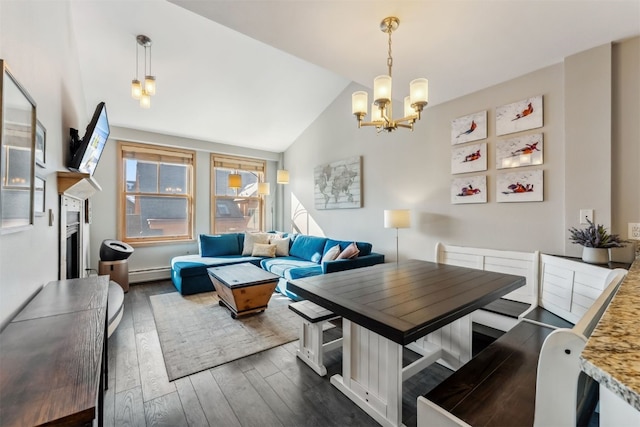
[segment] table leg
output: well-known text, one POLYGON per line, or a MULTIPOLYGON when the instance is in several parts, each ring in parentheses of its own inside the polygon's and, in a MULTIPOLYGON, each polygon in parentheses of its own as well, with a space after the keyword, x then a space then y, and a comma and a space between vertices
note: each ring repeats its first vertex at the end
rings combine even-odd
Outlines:
POLYGON ((331 379, 331 383, 383 426, 398 427, 402 425, 402 359, 403 347, 398 344, 343 318, 343 370, 342 375, 334 375, 331 379))

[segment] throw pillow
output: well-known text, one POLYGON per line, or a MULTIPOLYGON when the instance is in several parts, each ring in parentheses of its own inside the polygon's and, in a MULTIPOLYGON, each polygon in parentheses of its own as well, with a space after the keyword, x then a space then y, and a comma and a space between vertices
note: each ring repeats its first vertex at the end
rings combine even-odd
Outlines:
POLYGON ((271 237, 268 244, 272 244, 276 246, 276 256, 289 256, 289 252, 290 238, 275 237, 271 237))
POLYGON ((334 261, 340 253, 340 248, 339 244, 336 244, 336 245, 330 248, 323 256, 321 262, 334 261))
POLYGON ((264 244, 269 244, 269 235, 266 233, 253 233, 245 232, 244 243, 242 254, 243 256, 247 256, 251 255, 253 251, 253 247, 255 243, 264 244))
POLYGON ((236 255, 240 253, 237 237, 235 233, 230 234, 212 235, 207 235, 203 234, 199 235, 200 249, 200 255, 203 257, 213 257, 229 255, 236 255))
POLYGON ((353 242, 348 246, 340 253, 336 259, 351 259, 357 257, 360 251, 359 250, 355 242, 353 242))
POLYGON ((276 257, 276 245, 256 243, 254 243, 252 252, 251 256, 272 257, 276 257))

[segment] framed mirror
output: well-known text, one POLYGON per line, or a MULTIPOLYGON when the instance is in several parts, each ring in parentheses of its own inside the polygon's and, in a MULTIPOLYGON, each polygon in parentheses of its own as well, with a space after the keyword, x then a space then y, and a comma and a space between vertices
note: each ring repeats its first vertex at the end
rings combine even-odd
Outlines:
POLYGON ((1 108, 0 114, 0 228, 3 234, 20 230, 33 224, 34 212, 34 177, 36 126, 36 104, 27 92, 14 77, 8 69, 5 61, 0 59, 0 66, 2 70, 2 78, 0 85, 1 108))

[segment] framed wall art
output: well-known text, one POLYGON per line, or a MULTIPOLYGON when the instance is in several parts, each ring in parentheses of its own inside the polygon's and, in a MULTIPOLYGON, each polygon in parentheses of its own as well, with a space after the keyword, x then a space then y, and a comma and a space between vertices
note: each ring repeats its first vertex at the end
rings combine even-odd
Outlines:
POLYGON ((46 129, 38 119, 36 125, 35 155, 35 161, 37 165, 44 168, 45 167, 46 147, 46 129))
POLYGON ((33 224, 34 211, 33 206, 34 174, 34 156, 36 117, 36 104, 30 96, 10 72, 5 61, 0 60, 0 66, 2 70, 2 78, 0 82, 1 105, 0 116, 0 227, 3 233, 16 231, 33 224))
POLYGON ((455 145, 487 138, 487 112, 486 110, 452 120, 451 125, 451 144, 455 145))
POLYGON ((476 176, 460 178, 456 178, 451 181, 451 204, 458 204, 487 203, 487 193, 486 176, 482 176, 476 176))
POLYGON ((533 129, 543 127, 543 97, 540 95, 520 101, 514 103, 501 106, 496 108, 496 135, 503 135, 533 129))
POLYGON ((528 171, 506 172, 497 174, 496 179, 496 187, 497 202, 530 202, 543 201, 543 170, 526 170, 528 171))
POLYGON ((538 133, 496 142, 496 169, 514 168, 525 166, 539 165, 543 164, 543 133, 538 133))
POLYGON ((359 155, 345 159, 317 166, 314 169, 314 204, 316 209, 329 209, 362 208, 362 159, 359 155))
POLYGON ((483 171, 487 170, 487 143, 481 143, 452 149, 451 164, 451 173, 454 174, 483 171))

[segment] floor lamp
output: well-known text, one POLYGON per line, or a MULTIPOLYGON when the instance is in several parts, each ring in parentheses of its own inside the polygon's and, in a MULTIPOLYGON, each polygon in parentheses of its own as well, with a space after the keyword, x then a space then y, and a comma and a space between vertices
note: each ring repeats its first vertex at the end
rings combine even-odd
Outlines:
POLYGON ((396 228, 396 264, 399 260, 398 231, 399 228, 410 228, 410 210, 384 210, 384 228, 396 228))

